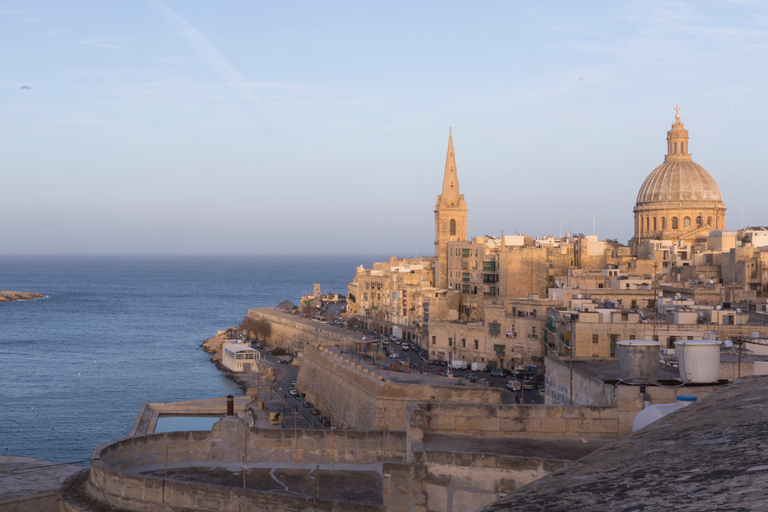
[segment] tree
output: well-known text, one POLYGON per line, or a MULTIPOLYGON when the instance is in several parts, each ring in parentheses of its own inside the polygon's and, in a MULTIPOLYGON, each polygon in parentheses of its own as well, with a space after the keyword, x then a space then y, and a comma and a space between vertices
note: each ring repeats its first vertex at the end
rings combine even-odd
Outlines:
POLYGON ((244 333, 251 339, 258 340, 267 341, 272 333, 271 323, 267 320, 254 318, 250 316, 246 316, 243 320, 241 326, 244 333))

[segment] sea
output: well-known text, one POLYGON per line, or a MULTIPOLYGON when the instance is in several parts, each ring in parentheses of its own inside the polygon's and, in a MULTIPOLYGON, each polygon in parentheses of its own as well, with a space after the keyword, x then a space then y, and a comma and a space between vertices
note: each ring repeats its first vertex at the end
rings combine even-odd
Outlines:
POLYGON ((0 256, 0 289, 39 292, 46 298, 29 301, 0 303, 0 454, 34 457, 60 462, 86 463, 95 447, 106 442, 127 436, 143 403, 179 401, 242 395, 242 391, 211 363, 199 344, 219 331, 239 324, 249 308, 272 307, 287 299, 298 305, 301 295, 311 293, 313 283, 320 283, 323 292, 347 293, 347 283, 353 279, 356 267, 387 259, 384 255, 336 256, 0 256))

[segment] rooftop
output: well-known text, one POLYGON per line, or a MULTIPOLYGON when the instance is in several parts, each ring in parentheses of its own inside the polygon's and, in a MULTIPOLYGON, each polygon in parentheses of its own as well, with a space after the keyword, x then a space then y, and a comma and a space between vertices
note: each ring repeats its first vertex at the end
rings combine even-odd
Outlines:
POLYGON ((576 462, 520 489, 501 500, 481 509, 485 512, 520 510, 528 512, 562 510, 617 511, 656 511, 661 510, 698 511, 710 510, 727 511, 765 510, 768 499, 768 466, 765 455, 768 451, 768 439, 763 435, 768 419, 768 377, 756 376, 741 379, 692 404, 665 417, 641 430, 604 447, 576 462))

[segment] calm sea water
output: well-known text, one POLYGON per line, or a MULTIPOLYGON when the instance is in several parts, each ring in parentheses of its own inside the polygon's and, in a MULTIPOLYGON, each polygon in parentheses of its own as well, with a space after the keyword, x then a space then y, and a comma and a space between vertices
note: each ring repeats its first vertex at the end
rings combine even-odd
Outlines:
POLYGON ((0 257, 0 288, 45 293, 47 299, 0 304, 0 453, 68 462, 88 459, 92 450, 100 444, 127 435, 142 403, 201 399, 243 393, 214 366, 199 345, 219 330, 238 324, 251 307, 273 306, 286 299, 297 303, 302 293, 311 293, 313 282, 320 282, 324 290, 346 294, 346 284, 352 279, 356 266, 384 259, 377 256, 300 257, 296 256, 208 257, 0 257))

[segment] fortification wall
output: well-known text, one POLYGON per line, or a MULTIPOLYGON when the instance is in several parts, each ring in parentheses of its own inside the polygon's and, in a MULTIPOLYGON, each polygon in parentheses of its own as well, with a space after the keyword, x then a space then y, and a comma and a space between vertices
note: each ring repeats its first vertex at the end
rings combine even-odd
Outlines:
POLYGON ((486 388, 475 386, 441 386, 421 384, 397 383, 380 380, 355 363, 320 348, 306 347, 296 386, 307 392, 307 399, 317 405, 331 417, 342 428, 388 430, 406 430, 406 407, 408 402, 421 402, 426 401, 500 403, 504 390, 500 388, 486 388))
POLYGON ((245 463, 298 464, 366 464, 389 461, 404 461, 406 457, 406 436, 404 432, 304 431, 249 429, 238 417, 227 417, 216 423, 211 431, 165 433, 124 439, 98 447, 93 453, 88 489, 92 497, 99 500, 106 499, 113 505, 129 510, 152 510, 161 502, 171 511, 175 507, 207 511, 276 510, 331 510, 336 511, 381 510, 381 507, 280 495, 256 491, 169 480, 137 473, 150 469, 202 465, 209 463, 241 463, 245 455, 245 463))
POLYGON ((255 319, 265 320, 270 322, 272 329, 269 343, 290 351, 303 350, 304 344, 316 345, 325 344, 349 345, 356 339, 354 332, 332 326, 315 321, 306 319, 271 308, 258 308, 248 310, 248 316, 255 319))
POLYGON ((582 437, 615 438, 619 437, 619 408, 610 406, 519 405, 482 404, 472 403, 420 403, 416 409, 412 406, 408 410, 409 422, 417 422, 425 432, 471 433, 485 435, 555 437, 582 437))

